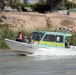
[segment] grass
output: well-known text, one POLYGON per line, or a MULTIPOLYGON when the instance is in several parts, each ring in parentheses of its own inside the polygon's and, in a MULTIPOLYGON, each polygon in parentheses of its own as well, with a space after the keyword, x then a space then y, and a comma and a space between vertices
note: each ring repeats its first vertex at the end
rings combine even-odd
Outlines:
POLYGON ((26 34, 26 33, 25 30, 23 30, 13 31, 13 30, 9 28, 7 24, 6 24, 1 27, 0 28, 0 49, 8 49, 8 47, 4 41, 5 37, 6 38, 14 40, 16 39, 18 32, 21 32, 23 35, 24 37, 26 35, 27 36, 28 35, 30 34, 28 32, 27 35, 26 34))

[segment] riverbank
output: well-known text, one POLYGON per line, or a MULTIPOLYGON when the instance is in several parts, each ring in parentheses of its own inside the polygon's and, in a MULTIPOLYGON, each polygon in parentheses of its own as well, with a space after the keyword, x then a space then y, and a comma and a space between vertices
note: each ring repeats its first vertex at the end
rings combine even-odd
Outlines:
POLYGON ((64 27, 68 27, 68 25, 72 25, 76 31, 76 20, 75 22, 76 18, 76 13, 74 12, 70 12, 70 14, 68 15, 61 15, 57 12, 51 13, 47 13, 43 14, 36 12, 2 12, 2 14, 0 15, 5 16, 6 19, 4 19, 2 18, 4 23, 9 24, 9 27, 14 30, 23 30, 30 31, 28 30, 32 31, 38 29, 42 29, 46 30, 47 29, 51 30, 55 30, 59 28, 59 27, 64 28, 64 27))

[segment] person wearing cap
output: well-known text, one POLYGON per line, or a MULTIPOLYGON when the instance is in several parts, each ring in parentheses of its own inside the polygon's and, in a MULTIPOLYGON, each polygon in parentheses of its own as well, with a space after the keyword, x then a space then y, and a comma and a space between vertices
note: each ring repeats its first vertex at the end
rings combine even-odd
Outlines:
POLYGON ((35 42, 34 41, 31 36, 29 39, 29 42, 27 42, 31 44, 35 42))
POLYGON ((28 41, 26 36, 24 36, 24 42, 26 42, 27 44, 28 41))

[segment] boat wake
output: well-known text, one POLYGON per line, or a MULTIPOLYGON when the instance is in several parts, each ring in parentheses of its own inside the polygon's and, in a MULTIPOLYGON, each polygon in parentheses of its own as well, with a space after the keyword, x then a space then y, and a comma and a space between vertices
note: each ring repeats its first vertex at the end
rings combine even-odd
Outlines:
POLYGON ((35 54, 28 55, 31 56, 49 56, 60 57, 69 56, 67 57, 74 56, 76 55, 76 50, 74 51, 70 49, 71 50, 67 49, 66 50, 62 49, 50 49, 50 52, 49 49, 43 49, 41 51, 39 50, 34 53, 35 54))

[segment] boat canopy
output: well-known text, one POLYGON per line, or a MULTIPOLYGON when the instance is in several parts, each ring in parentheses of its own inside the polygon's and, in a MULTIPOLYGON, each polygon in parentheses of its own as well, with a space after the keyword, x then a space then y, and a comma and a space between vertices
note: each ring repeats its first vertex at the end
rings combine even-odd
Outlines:
POLYGON ((46 34, 51 34, 58 35, 62 35, 66 37, 68 36, 72 36, 73 35, 69 33, 59 32, 46 32, 46 34))

